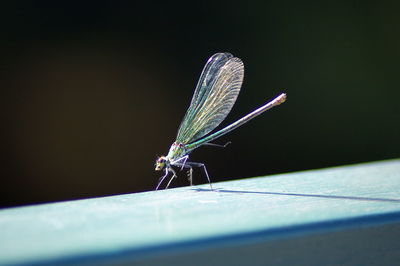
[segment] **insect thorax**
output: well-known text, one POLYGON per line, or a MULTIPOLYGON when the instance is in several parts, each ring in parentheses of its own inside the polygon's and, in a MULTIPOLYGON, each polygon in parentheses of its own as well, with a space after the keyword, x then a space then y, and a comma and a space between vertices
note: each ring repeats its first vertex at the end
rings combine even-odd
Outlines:
POLYGON ((188 154, 188 152, 184 144, 180 143, 174 142, 171 146, 168 153, 167 158, 172 161, 173 161, 184 156, 188 154))

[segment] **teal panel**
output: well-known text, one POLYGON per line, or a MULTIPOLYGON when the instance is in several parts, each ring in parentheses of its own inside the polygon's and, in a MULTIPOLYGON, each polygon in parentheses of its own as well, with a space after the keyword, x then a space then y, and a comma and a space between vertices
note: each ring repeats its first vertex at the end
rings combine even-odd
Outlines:
POLYGON ((344 231, 353 228, 357 229, 388 224, 397 224, 400 220, 400 159, 379 162, 245 179, 214 184, 215 191, 210 191, 208 185, 197 186, 63 202, 5 209, 0 210, 0 264, 63 263, 92 262, 99 258, 113 258, 130 254, 130 259, 139 261, 151 257, 163 256, 169 252, 185 253, 195 250, 211 250, 223 245, 276 241, 280 239, 298 237, 328 232, 344 231))

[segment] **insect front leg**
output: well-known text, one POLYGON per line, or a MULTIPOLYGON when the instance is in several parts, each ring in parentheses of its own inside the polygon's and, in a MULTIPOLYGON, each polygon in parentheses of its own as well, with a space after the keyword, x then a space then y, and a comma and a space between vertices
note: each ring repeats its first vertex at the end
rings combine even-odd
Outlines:
POLYGON ((161 177, 159 179, 157 186, 155 190, 158 190, 159 187, 166 177, 167 177, 168 173, 168 168, 165 168, 165 174, 161 177))
POLYGON ((169 168, 169 172, 170 170, 173 174, 168 183, 165 189, 167 189, 171 183, 173 179, 177 177, 175 170, 174 170, 171 168, 169 168))

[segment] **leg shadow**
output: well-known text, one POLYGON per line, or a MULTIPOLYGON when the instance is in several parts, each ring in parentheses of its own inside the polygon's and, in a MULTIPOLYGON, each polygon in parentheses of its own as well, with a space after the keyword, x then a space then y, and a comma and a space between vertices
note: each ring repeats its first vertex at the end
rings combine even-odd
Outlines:
POLYGON ((212 191, 224 193, 252 194, 273 195, 303 197, 325 198, 330 199, 344 199, 349 200, 368 201, 383 202, 400 203, 400 199, 381 198, 367 197, 348 196, 334 195, 309 194, 297 193, 274 192, 253 191, 235 190, 214 189, 214 190, 198 188, 192 188, 190 189, 199 192, 208 192, 212 191))

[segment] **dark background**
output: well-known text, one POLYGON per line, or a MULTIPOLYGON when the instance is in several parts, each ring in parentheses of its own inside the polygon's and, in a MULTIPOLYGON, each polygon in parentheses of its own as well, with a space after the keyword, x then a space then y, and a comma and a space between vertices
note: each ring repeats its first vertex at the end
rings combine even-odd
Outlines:
MULTIPOLYGON (((188 106, 198 78, 208 57, 217 52, 228 51, 241 58, 245 64, 245 81, 235 106, 223 125, 227 125, 256 108, 283 91, 288 94, 288 101, 220 139, 215 143, 233 142, 227 148, 201 147, 193 153, 190 159, 206 163, 212 180, 219 181, 400 157, 400 115, 399 92, 400 27, 399 2, 371 1, 330 1, 326 3, 297 1, 229 1, 135 4, 128 5, 115 1, 64 5, 59 2, 40 4, 36 1, 15 1, 1 6, 1 103, 1 164, 0 207, 153 190, 160 174, 153 171, 156 155, 166 154, 175 138, 179 124, 188 106)), ((183 172, 173 186, 188 185, 183 172)), ((199 171, 194 178, 196 185, 206 181, 199 171)))

